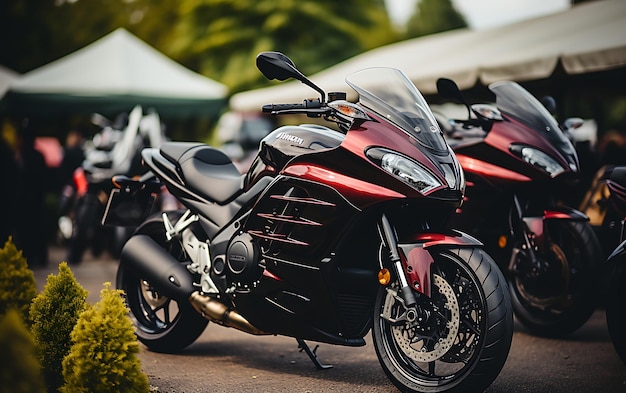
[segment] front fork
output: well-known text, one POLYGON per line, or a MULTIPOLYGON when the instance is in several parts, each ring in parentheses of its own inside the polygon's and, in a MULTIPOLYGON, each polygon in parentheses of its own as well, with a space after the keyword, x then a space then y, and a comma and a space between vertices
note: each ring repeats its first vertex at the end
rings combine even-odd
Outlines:
POLYGON ((518 252, 523 252, 527 255, 530 266, 533 272, 540 272, 542 260, 538 255, 539 252, 547 247, 546 241, 545 226, 547 220, 567 220, 588 221, 589 219, 585 214, 577 210, 569 208, 546 208, 541 216, 527 216, 524 211, 517 196, 513 195, 513 210, 510 218, 509 229, 513 238, 521 236, 521 246, 522 250, 513 250, 509 263, 508 272, 514 272, 516 268, 517 256, 518 252))
POLYGON ((391 263, 399 280, 400 286, 400 295, 403 300, 404 304, 408 308, 412 308, 416 303, 415 297, 406 277, 398 249, 396 234, 384 213, 381 218, 380 227, 382 233, 383 241, 387 249, 389 250, 391 263))
MULTIPOLYGON (((421 232, 414 235, 413 240, 406 244, 398 244, 396 233, 386 216, 382 214, 379 227, 383 245, 389 252, 389 260, 392 268, 397 277, 400 287, 397 294, 394 294, 403 305, 405 312, 401 319, 413 323, 422 322, 428 319, 430 312, 422 308, 418 302, 416 296, 422 296, 431 297, 431 270, 434 260, 430 252, 430 247, 447 247, 451 248, 468 247, 483 247, 482 243, 473 237, 458 231, 451 230, 445 233, 433 232, 421 232)), ((388 316, 382 317, 393 323, 399 322, 399 320, 393 320, 388 316)), ((381 260, 381 269, 385 270, 383 264, 381 260)))
MULTIPOLYGON (((543 218, 524 218, 524 213, 517 195, 513 195, 513 210, 511 214, 510 231, 513 238, 520 236, 522 241, 521 246, 522 250, 528 257, 532 271, 539 271, 540 267, 540 263, 536 253, 538 250, 538 241, 543 241, 543 218)), ((513 249, 509 263, 508 271, 514 271, 517 259, 517 254, 522 251, 513 249)))

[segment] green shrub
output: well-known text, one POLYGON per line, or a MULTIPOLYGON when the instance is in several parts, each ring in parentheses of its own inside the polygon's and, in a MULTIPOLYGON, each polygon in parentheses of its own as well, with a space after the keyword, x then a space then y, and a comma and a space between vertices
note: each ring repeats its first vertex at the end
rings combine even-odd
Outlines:
POLYGON ((80 316, 74 329, 71 334, 73 344, 69 353, 63 361, 63 375, 65 383, 59 390, 63 393, 112 393, 149 392, 148 378, 141 370, 139 359, 136 355, 139 351, 139 345, 135 336, 133 326, 128 316, 128 311, 121 297, 121 291, 110 289, 110 283, 106 283, 98 303, 84 311, 80 316))
POLYGON ((55 392, 63 384, 62 371, 62 361, 69 353, 71 346, 71 333, 80 315, 87 307, 86 301, 88 293, 76 280, 67 263, 63 262, 58 267, 58 275, 49 274, 44 290, 33 300, 30 310, 30 316, 32 323, 31 330, 37 348, 39 360, 42 367, 46 383, 50 392, 55 392))
POLYGON ((9 238, 0 250, 0 316, 6 314, 9 309, 15 309, 20 313, 23 320, 28 325, 30 325, 29 314, 30 305, 33 299, 37 294, 37 288, 33 272, 28 268, 26 260, 22 254, 16 247, 11 238, 9 238))
POLYGON ((32 393, 45 392, 45 388, 38 360, 35 353, 35 346, 32 338, 17 310, 9 309, 0 319, 0 393, 32 393))

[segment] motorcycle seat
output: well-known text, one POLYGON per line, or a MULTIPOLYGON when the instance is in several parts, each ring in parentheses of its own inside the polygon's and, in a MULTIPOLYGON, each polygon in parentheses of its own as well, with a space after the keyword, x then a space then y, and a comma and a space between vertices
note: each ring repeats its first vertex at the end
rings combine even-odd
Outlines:
POLYGON ((242 192, 244 176, 239 171, 228 156, 220 150, 202 143, 170 142, 162 143, 160 150, 162 155, 171 162, 178 166, 187 187, 214 202, 222 204, 231 200, 242 192))

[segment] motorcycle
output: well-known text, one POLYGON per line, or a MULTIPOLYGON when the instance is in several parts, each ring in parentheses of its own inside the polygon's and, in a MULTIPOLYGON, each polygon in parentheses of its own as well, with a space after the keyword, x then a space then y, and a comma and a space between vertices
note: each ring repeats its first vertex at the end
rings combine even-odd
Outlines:
POLYGON ((422 95, 400 70, 376 67, 351 74, 345 81, 361 96, 358 104, 347 101, 345 92, 326 93, 300 72, 288 57, 278 52, 262 52, 257 57, 257 67, 269 79, 296 79, 317 91, 321 96, 298 104, 267 104, 262 110, 273 115, 299 114, 336 124, 336 129, 314 124, 278 127, 261 141, 257 156, 247 173, 242 175, 223 151, 201 143, 167 142, 158 149, 143 149, 142 158, 152 174, 138 180, 116 175, 117 193, 149 202, 151 193, 163 183, 187 209, 149 216, 122 248, 116 286, 124 292, 138 339, 153 351, 175 352, 194 342, 210 321, 256 335, 282 335, 293 337, 318 369, 328 368, 306 341, 361 347, 369 330, 382 368, 394 385, 404 392, 457 392, 488 387, 503 368, 512 341, 513 315, 504 277, 477 240, 445 225, 461 201, 465 184, 462 172, 422 95))
POLYGON ((92 116, 93 123, 101 126, 102 130, 96 134, 85 151, 85 158, 81 166, 74 171, 72 184, 64 188, 60 204, 62 215, 59 220, 59 229, 67 239, 67 263, 76 264, 81 262, 85 250, 90 246, 96 255, 108 248, 114 256, 118 256, 123 244, 132 232, 125 228, 104 228, 100 221, 110 192, 112 188, 110 179, 115 174, 124 173, 130 176, 140 175, 143 171, 140 161, 140 150, 146 146, 159 146, 165 138, 158 114, 152 110, 144 116, 142 106, 136 105, 128 115, 113 122, 99 115, 92 116))
POLYGON ((508 81, 493 83, 488 87, 496 96, 495 104, 469 104, 454 81, 442 77, 437 83, 439 96, 464 104, 469 117, 465 120, 439 118, 449 141, 465 173, 467 184, 465 200, 452 222, 453 226, 465 231, 484 242, 486 251, 494 258, 506 277, 516 317, 532 334, 554 337, 563 336, 576 330, 588 320, 596 306, 596 279, 600 267, 596 262, 602 254, 598 239, 587 217, 579 211, 563 204, 560 197, 577 179, 579 167, 576 151, 555 120, 541 103, 517 83, 508 81))
POLYGON ((601 219, 601 224, 597 229, 604 241, 603 246, 612 251, 607 258, 607 284, 605 305, 607 326, 612 343, 620 358, 626 365, 626 290, 624 286, 626 279, 626 166, 619 166, 607 165, 600 169, 590 195, 594 195, 598 198, 595 202, 601 219))

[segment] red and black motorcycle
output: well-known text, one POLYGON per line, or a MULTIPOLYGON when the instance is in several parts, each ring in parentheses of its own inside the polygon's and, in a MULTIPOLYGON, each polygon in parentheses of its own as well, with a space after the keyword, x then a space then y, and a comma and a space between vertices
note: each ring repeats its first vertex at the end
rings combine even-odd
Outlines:
POLYGON ((603 239, 603 246, 607 252, 612 250, 607 259, 608 282, 605 301, 606 317, 610 337, 616 351, 624 363, 626 363, 626 235, 626 166, 617 166, 609 165, 601 168, 598 172, 598 181, 595 185, 600 190, 599 197, 596 202, 602 214, 602 225, 598 228, 598 232, 603 239))
POLYGON ((496 95, 495 104, 468 104, 454 81, 442 78, 436 83, 441 96, 464 104, 469 112, 468 120, 451 120, 442 125, 464 171, 467 179, 466 199, 453 222, 454 226, 466 231, 485 243, 485 249, 496 261, 507 279, 515 314, 519 321, 535 335, 562 336, 576 330, 588 320, 597 305, 597 280, 602 254, 598 239, 587 217, 582 213, 559 202, 565 198, 559 198, 578 180, 579 162, 575 149, 556 121, 538 100, 517 83, 508 81, 493 83, 488 88, 496 95))
POLYGON ((210 321, 254 334, 293 336, 318 368, 325 368, 304 340, 351 346, 363 346, 369 330, 380 362, 389 379, 403 392, 458 392, 470 389, 481 391, 492 383, 504 365, 512 339, 513 315, 504 277, 478 241, 449 227, 448 221, 461 201, 465 184, 462 170, 421 94, 401 71, 388 68, 369 68, 349 76, 346 81, 361 97, 358 104, 345 101, 346 93, 326 93, 298 71, 290 59, 278 52, 263 52, 257 58, 257 66, 268 79, 296 79, 315 89, 322 97, 297 104, 270 104, 262 109, 275 115, 300 114, 330 121, 337 129, 312 124, 279 127, 261 141, 257 158, 244 176, 221 150, 199 143, 167 142, 158 149, 143 149, 143 160, 154 176, 135 181, 122 176, 114 178, 120 189, 115 193, 149 201, 149 194, 163 183, 187 210, 166 212, 147 219, 123 247, 116 285, 124 291, 139 340, 155 351, 178 351, 194 341, 210 321))

